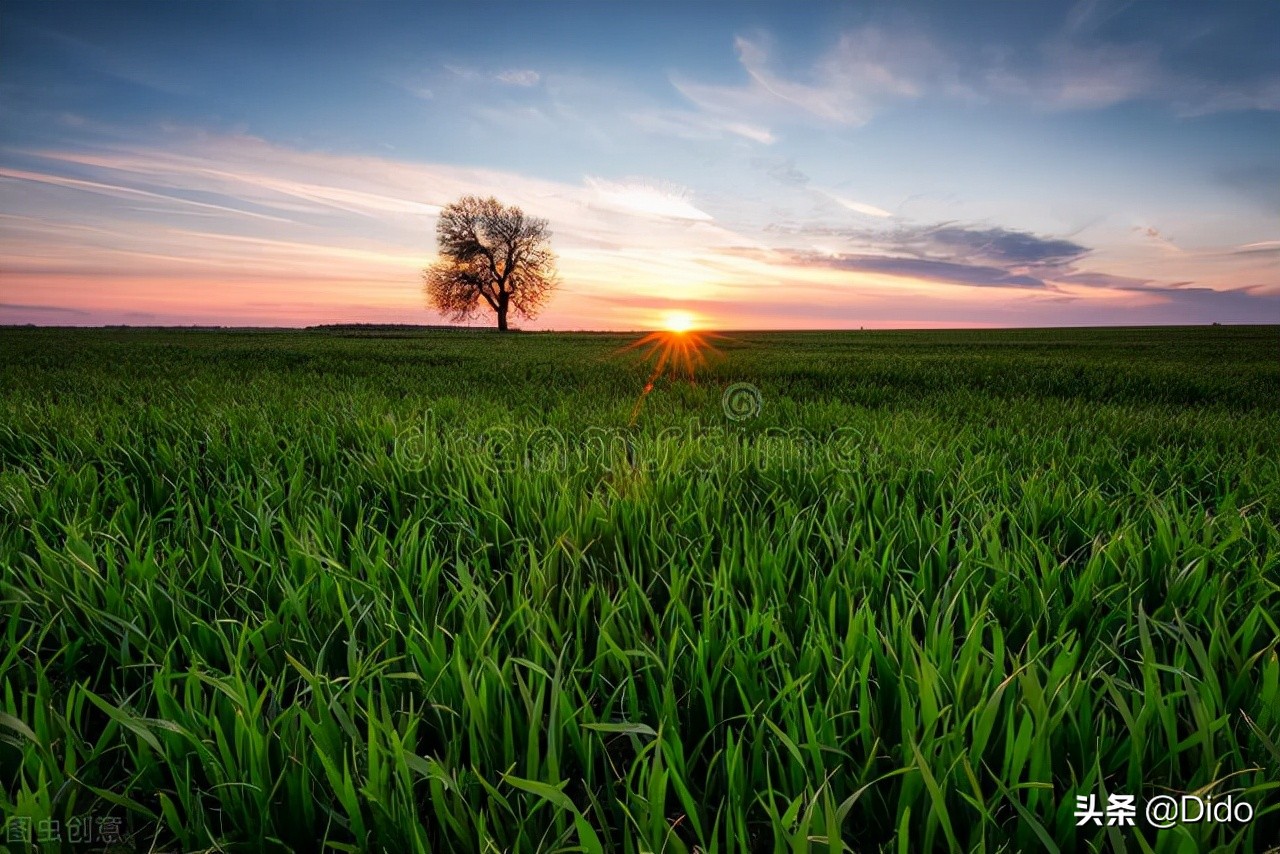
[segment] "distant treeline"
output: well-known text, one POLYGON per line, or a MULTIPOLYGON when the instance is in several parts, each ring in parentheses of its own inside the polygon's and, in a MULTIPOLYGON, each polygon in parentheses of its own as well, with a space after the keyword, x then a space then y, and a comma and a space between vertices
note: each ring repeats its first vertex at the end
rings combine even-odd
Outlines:
POLYGON ((325 324, 306 327, 306 331, 320 332, 339 335, 345 337, 400 337, 433 332, 492 332, 497 330, 490 327, 454 325, 374 324, 350 323, 346 324, 325 324))
POLYGON ((436 331, 440 330, 455 331, 461 330, 474 331, 478 329, 484 329, 489 327, 471 327, 456 325, 380 324, 348 323, 314 325, 306 327, 307 330, 324 331, 393 332, 418 331, 436 331))

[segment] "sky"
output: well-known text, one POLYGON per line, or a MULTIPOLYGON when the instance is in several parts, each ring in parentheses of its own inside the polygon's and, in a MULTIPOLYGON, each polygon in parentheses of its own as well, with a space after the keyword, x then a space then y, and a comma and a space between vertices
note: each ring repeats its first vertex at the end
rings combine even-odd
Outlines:
POLYGON ((435 259, 435 224, 440 207, 464 195, 495 196, 551 223, 561 287, 528 329, 647 329, 682 311, 702 328, 753 329, 1280 323, 1280 4, 1272 2, 886 3, 466 3, 322 2, 6 3, 0 6, 0 324, 301 326, 324 323, 442 323, 424 302, 420 272, 435 259))

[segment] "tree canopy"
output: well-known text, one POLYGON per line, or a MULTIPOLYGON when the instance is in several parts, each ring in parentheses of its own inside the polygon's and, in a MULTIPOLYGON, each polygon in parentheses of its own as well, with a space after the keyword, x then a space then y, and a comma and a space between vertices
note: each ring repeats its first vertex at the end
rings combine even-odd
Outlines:
POLYGON ((519 207, 503 205, 497 199, 466 196, 448 205, 442 210, 437 226, 439 260, 424 271, 424 291, 430 304, 450 320, 460 321, 472 318, 486 305, 496 313, 498 330, 508 330, 508 313, 513 311, 519 316, 532 319, 550 297, 557 284, 556 258, 549 245, 551 234, 546 220, 527 216, 519 207))

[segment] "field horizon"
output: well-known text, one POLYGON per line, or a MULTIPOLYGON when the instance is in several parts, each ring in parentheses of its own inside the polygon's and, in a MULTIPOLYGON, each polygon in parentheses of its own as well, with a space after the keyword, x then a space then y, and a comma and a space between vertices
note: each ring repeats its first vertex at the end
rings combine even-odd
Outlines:
MULTIPOLYGON (((517 326, 505 331, 489 325, 433 324, 369 322, 332 322, 306 325, 246 325, 166 324, 162 325, 124 324, 68 325, 39 323, 16 323, 0 324, 0 330, 122 330, 159 331, 288 332, 385 329, 426 332, 508 332, 529 335, 642 335, 665 331, 651 326, 645 327, 597 329, 585 328, 523 329, 517 326)), ((1280 328, 1277 323, 1239 321, 1215 322, 1202 323, 1110 324, 1085 323, 1072 325, 983 326, 971 325, 943 326, 878 326, 870 328, 849 326, 825 328, 762 328, 700 326, 690 331, 706 334, 734 334, 822 335, 865 332, 996 332, 1092 330, 1168 330, 1214 328, 1280 328)))

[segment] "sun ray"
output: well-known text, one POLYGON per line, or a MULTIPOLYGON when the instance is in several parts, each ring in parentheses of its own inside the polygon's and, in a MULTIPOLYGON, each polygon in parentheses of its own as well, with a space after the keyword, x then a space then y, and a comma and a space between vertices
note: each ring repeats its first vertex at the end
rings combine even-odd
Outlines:
POLYGON ((665 329, 652 332, 622 348, 621 352, 643 350, 643 361, 653 361, 653 368, 637 399, 629 422, 634 424, 646 398, 653 390, 657 381, 666 373, 676 381, 683 379, 693 384, 698 370, 707 366, 709 356, 718 354, 710 339, 722 337, 705 332, 694 331, 694 317, 689 312, 668 312, 664 317, 665 329))

